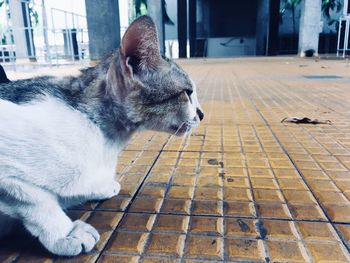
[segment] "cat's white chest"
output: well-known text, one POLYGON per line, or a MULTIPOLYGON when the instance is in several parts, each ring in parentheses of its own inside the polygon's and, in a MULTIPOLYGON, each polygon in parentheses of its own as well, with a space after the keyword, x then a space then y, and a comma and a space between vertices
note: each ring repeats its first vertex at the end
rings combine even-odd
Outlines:
POLYGON ((44 187, 62 196, 67 196, 83 194, 89 192, 88 188, 101 182, 109 182, 114 176, 118 152, 121 147, 108 144, 100 130, 81 113, 66 106, 62 103, 53 98, 48 98, 43 101, 30 104, 18 105, 0 99, 0 179, 3 177, 14 176, 24 180, 29 181, 36 185, 44 187))

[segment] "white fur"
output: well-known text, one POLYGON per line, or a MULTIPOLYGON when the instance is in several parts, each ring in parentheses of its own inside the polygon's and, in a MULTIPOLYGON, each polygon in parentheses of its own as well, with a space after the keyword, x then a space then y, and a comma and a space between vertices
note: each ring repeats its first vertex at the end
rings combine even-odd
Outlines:
POLYGON ((98 240, 98 233, 90 226, 79 221, 73 222, 65 215, 61 207, 65 207, 75 203, 95 199, 106 199, 118 194, 120 187, 114 180, 117 154, 121 149, 121 145, 109 145, 105 140, 100 130, 81 113, 68 107, 54 98, 47 97, 43 101, 32 104, 19 105, 0 99, 0 230, 4 227, 3 224, 8 220, 8 216, 21 219, 27 229, 41 241, 48 250, 59 255, 76 255, 83 251, 90 251, 98 240), (75 242, 71 243, 74 237, 75 242))

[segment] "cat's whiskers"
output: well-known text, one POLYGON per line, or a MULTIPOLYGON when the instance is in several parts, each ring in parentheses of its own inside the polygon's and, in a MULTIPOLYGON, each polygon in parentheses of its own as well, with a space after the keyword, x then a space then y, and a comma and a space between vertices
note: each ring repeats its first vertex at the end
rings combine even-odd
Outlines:
POLYGON ((171 135, 174 137, 178 134, 180 130, 183 126, 184 124, 185 126, 186 122, 182 122, 181 124, 175 132, 175 133, 171 135))

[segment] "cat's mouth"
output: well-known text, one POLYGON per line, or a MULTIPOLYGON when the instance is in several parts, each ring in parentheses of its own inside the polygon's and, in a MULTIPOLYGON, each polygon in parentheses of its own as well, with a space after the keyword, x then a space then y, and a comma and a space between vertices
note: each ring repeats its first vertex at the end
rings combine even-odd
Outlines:
POLYGON ((174 135, 179 136, 181 136, 185 134, 185 133, 190 131, 195 125, 195 123, 189 122, 185 122, 179 125, 171 125, 170 128, 174 135))

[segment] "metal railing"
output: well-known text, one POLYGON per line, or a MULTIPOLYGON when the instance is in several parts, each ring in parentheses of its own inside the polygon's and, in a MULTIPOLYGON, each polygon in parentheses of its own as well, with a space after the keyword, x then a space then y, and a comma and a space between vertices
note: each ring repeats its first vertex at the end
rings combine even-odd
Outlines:
POLYGON ((15 70, 20 65, 29 65, 33 66, 38 65, 45 65, 52 66, 64 64, 81 63, 86 63, 89 58, 89 51, 88 46, 89 42, 86 17, 83 15, 61 9, 53 8, 50 9, 50 21, 47 20, 44 1, 38 2, 34 0, 27 1, 25 0, 10 0, 20 2, 23 15, 24 26, 14 25, 11 14, 10 3, 5 2, 0 10, 2 12, 0 19, 6 23, 1 23, 0 30, 0 36, 4 41, 0 42, 0 63, 6 67, 15 70), (16 34, 22 36, 21 41, 17 41, 23 43, 16 43, 16 34), (36 18, 35 22, 33 18, 33 10, 35 10, 36 18), (20 48, 21 48, 27 52, 19 52, 20 48), (5 15, 6 19, 1 18, 5 15))

